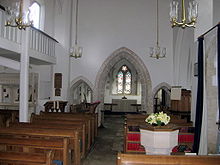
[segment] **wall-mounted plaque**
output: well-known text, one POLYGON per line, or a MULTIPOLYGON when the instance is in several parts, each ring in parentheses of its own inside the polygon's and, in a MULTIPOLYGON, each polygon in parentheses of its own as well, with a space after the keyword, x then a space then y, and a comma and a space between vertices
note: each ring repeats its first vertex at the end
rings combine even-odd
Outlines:
POLYGON ((55 73, 54 82, 54 88, 58 89, 62 88, 62 73, 55 73))
POLYGON ((55 96, 61 96, 62 81, 62 73, 55 73, 54 78, 54 84, 55 92, 55 96))

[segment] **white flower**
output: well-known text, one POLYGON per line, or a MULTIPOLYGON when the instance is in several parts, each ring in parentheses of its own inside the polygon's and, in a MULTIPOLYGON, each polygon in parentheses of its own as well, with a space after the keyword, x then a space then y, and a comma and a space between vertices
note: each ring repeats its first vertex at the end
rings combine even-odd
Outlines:
POLYGON ((170 115, 169 117, 166 113, 160 112, 158 113, 153 114, 155 113, 153 113, 148 116, 145 121, 150 124, 152 125, 153 124, 161 125, 161 123, 164 123, 166 125, 168 124, 170 120, 170 115))

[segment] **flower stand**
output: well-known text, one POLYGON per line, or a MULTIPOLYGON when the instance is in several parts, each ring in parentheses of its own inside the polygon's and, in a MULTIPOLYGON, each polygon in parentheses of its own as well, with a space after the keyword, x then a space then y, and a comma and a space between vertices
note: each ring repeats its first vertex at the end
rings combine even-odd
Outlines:
POLYGON ((141 127, 140 130, 141 138, 140 136, 141 143, 145 148, 146 154, 149 155, 170 155, 170 154, 172 151, 173 147, 177 146, 178 144, 178 134, 179 130, 176 128, 172 126, 163 126, 157 127, 149 126, 147 127, 141 127))

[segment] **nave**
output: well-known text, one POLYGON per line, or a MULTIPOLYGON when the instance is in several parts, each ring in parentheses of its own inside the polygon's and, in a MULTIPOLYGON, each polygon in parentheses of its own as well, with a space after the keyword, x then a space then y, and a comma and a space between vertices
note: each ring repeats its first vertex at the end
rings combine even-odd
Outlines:
POLYGON ((123 131, 124 120, 124 116, 122 115, 105 115, 104 123, 104 127, 98 129, 98 135, 95 141, 95 143, 89 154, 87 156, 85 160, 83 160, 83 165, 104 165, 102 164, 109 165, 115 165, 116 161, 117 153, 123 151, 123 137, 124 129, 123 131))
MULTIPOLYGON (((153 147, 160 150, 152 150, 146 146, 144 151, 141 145, 152 140, 152 137, 156 137, 153 134, 157 132, 157 128, 149 126, 146 127, 146 114, 138 114, 114 115, 106 115, 103 123, 104 127, 97 128, 97 114, 87 113, 55 112, 45 112, 41 111, 39 115, 35 114, 31 115, 30 123, 17 122, 16 120, 10 120, 8 126, 0 128, 0 164, 3 165, 28 165, 32 164, 39 165, 95 165, 103 164, 108 165, 126 165, 128 162, 132 165, 138 164, 147 165, 164 165, 164 161, 168 165, 178 164, 183 165, 187 164, 190 165, 198 164, 203 165, 218 165, 220 161, 220 156, 187 156, 182 152, 172 150, 172 153, 166 154, 162 153, 164 148, 153 147), (154 133, 142 142, 142 128, 154 133)), ((159 127, 162 132, 165 130, 169 132, 177 131, 179 128, 178 143, 190 144, 190 140, 193 135, 191 125, 185 119, 181 119, 177 116, 172 115, 171 125, 163 128, 159 127), (173 126, 172 123, 179 126, 171 130, 173 126), (183 142, 184 139, 188 141, 183 142)), ((168 142, 164 141, 165 133, 162 138, 157 143, 153 142, 157 145, 168 142)), ((4 110, 3 116, 12 110, 4 110)), ((172 140, 177 140, 170 137, 172 140)), ((11 118, 16 115, 11 116, 11 118)))

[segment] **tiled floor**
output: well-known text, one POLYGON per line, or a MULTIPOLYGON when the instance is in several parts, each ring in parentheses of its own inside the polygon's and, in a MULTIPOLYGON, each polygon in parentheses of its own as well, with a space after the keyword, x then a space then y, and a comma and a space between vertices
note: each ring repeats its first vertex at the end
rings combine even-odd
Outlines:
POLYGON ((118 152, 123 151, 123 127, 124 119, 123 115, 107 115, 105 116, 104 127, 106 128, 99 128, 98 132, 98 136, 96 139, 94 146, 83 162, 83 165, 115 165, 116 163, 116 157, 118 152))

